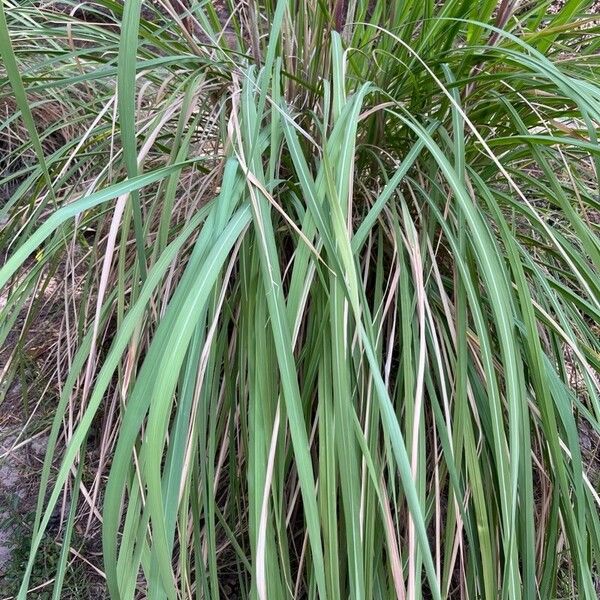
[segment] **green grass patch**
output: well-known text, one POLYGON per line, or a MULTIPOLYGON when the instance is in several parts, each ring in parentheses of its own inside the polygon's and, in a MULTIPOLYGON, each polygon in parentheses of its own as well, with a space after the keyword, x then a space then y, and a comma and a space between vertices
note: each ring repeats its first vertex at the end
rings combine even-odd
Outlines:
POLYGON ((581 422, 596 440, 600 429, 600 259, 597 132, 600 121, 599 28, 588 12, 592 2, 568 0, 555 15, 547 2, 338 0, 144 4, 103 0, 74 12, 23 2, 0 9, 0 100, 12 108, 0 122, 0 136, 11 136, 9 164, 21 164, 17 187, 0 210, 0 242, 6 257, 0 276, 7 299, 0 313, 0 341, 7 340, 18 315, 37 306, 43 275, 67 261, 57 285, 64 305, 62 327, 52 353, 60 386, 19 598, 26 598, 52 515, 66 485, 71 492, 52 597, 60 599, 82 506, 90 528, 102 525, 102 569, 112 598, 218 598, 234 592, 242 598, 490 598, 559 598, 569 590, 587 599, 597 598, 600 543, 600 497, 580 445, 581 422))

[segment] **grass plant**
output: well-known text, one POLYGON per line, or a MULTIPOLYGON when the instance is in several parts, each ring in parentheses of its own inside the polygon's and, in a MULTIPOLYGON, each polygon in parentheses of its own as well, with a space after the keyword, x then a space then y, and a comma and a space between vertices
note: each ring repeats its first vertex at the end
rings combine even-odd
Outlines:
MULTIPOLYGON (((554 15, 548 1, 250 0, 243 2, 100 0, 84 4, 2 0, 0 14, 2 178, 12 193, 0 210, 4 306, 0 313, 0 342, 17 328, 21 338, 44 301, 50 281, 54 300, 63 304, 61 335, 51 347, 59 396, 41 477, 30 555, 17 597, 24 600, 49 521, 66 494, 69 499, 61 532, 53 595, 60 599, 74 533, 101 528, 103 562, 99 564, 112 599, 226 598, 226 580, 240 598, 402 599, 457 598, 550 599, 566 593, 591 600, 597 597, 600 542, 600 499, 581 456, 579 430, 600 433, 600 201, 599 197, 600 35, 588 1, 567 0, 554 15)), ((17 369, 18 357, 4 367, 5 387, 17 369)))

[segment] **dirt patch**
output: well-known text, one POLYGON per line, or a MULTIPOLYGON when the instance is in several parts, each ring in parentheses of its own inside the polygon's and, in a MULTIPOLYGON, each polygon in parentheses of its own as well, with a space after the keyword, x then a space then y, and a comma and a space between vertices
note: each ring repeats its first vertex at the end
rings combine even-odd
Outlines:
MULTIPOLYGON (((23 518, 35 509, 36 485, 47 442, 47 433, 43 430, 28 440, 22 440, 23 428, 14 401, 10 401, 5 404, 3 413, 8 416, 0 421, 0 504, 1 508, 0 513, 0 579, 5 578, 12 568, 11 561, 14 549, 18 542, 18 536, 22 535, 23 518)), ((16 387, 14 397, 18 395, 18 387, 16 387)))

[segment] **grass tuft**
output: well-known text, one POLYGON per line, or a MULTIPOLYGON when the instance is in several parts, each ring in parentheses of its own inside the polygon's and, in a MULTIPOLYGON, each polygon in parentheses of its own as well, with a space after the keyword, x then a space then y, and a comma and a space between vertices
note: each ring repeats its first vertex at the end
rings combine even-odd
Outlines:
MULTIPOLYGON (((410 598, 597 598, 600 549, 600 501, 590 448, 600 433, 600 224, 598 128, 600 124, 599 30, 589 1, 568 0, 553 12, 548 1, 502 1, 267 0, 259 2, 97 1, 85 5, 6 1, 0 7, 0 142, 6 153, 0 164, 0 184, 10 190, 0 210, 1 286, 0 341, 27 340, 27 314, 40 315, 48 282, 57 287, 62 317, 59 339, 51 349, 59 391, 18 598, 27 598, 52 517, 67 493, 52 598, 61 598, 75 565, 69 550, 101 527, 103 561, 97 564, 112 598, 410 598)), ((13 366, 2 370, 7 388, 24 353, 15 351, 13 366)))

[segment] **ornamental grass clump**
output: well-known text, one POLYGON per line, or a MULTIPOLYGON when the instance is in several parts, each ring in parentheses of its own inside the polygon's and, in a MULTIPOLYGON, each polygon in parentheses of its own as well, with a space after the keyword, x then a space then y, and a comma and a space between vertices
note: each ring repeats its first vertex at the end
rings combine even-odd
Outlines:
MULTIPOLYGON (((0 210, 3 262, 0 284, 8 293, 0 315, 0 337, 5 342, 23 310, 35 314, 50 279, 58 289, 63 324, 52 348, 59 394, 40 483, 31 547, 18 596, 25 599, 39 548, 58 509, 62 518, 53 594, 58 599, 67 569, 82 554, 74 545, 74 531, 102 538, 102 559, 84 556, 102 572, 111 598, 488 598, 597 598, 600 527, 597 479, 580 452, 579 431, 600 432, 600 269, 599 216, 600 35, 587 1, 567 0, 554 15, 546 2, 489 1, 273 0, 224 3, 132 0, 53 5, 9 0, 0 5, 1 101, 17 107, 2 117, 0 136, 11 136, 3 182, 15 188, 0 210)), ((4 369, 6 379, 15 372, 18 357, 4 369)))

